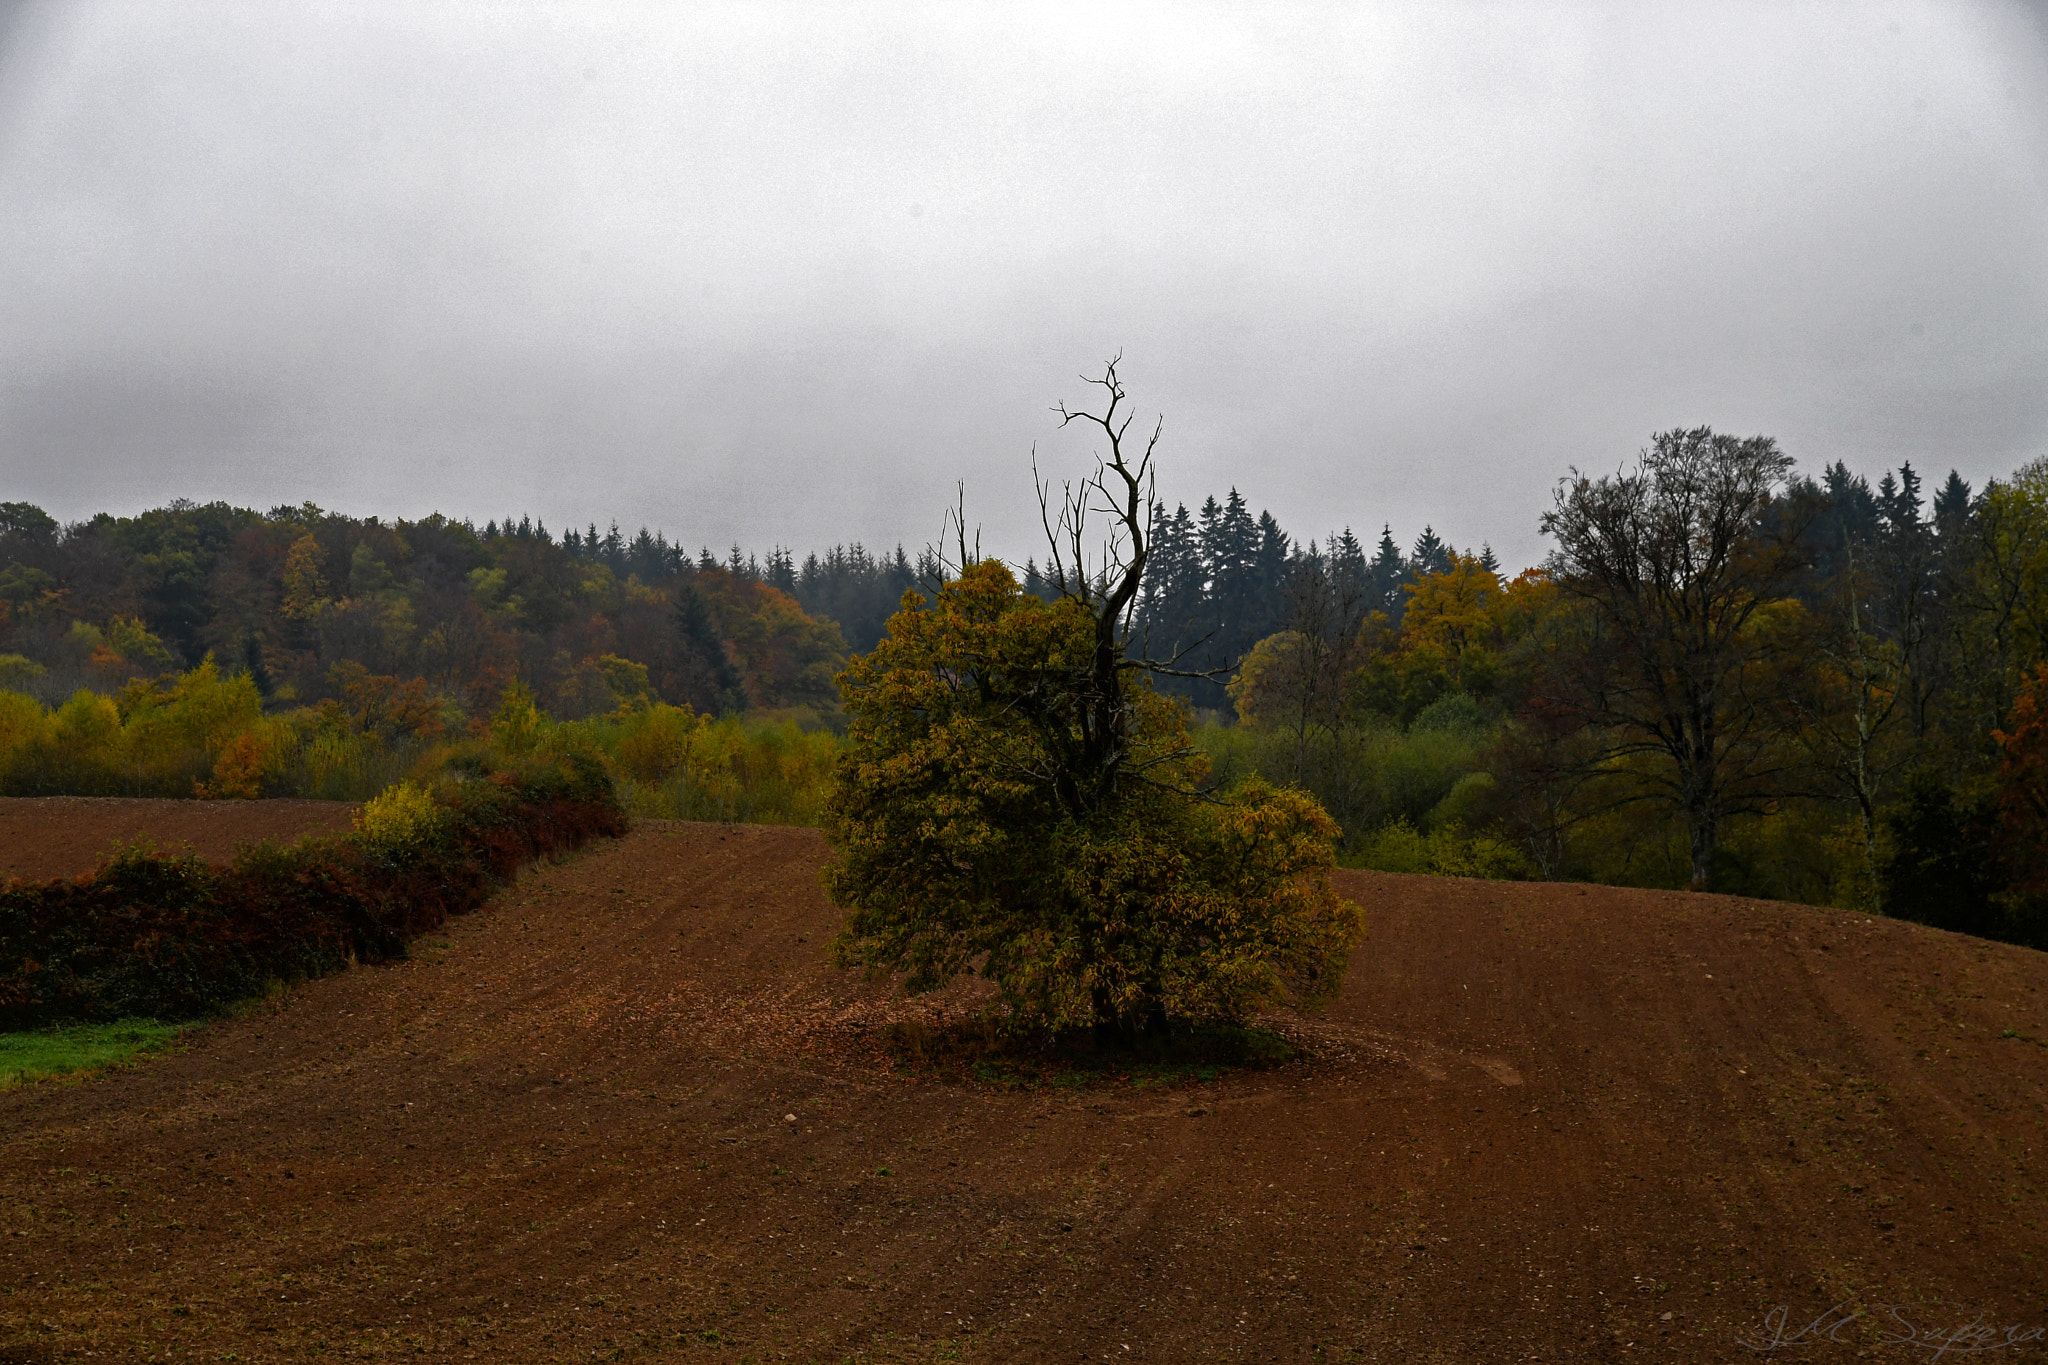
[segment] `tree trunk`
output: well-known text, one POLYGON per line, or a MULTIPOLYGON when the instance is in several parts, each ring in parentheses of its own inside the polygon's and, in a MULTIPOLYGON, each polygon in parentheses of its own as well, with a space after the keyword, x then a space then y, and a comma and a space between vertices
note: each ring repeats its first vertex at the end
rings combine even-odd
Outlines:
POLYGON ((1717 822, 1711 809, 1688 811, 1688 827, 1691 861, 1690 891, 1701 892, 1709 891, 1717 837, 1717 822))
POLYGON ((1711 739, 1701 737, 1691 746, 1682 763, 1680 779, 1683 811, 1689 839, 1690 861, 1690 890, 1700 892, 1709 891, 1718 834, 1718 811, 1714 788, 1713 747, 1711 739))

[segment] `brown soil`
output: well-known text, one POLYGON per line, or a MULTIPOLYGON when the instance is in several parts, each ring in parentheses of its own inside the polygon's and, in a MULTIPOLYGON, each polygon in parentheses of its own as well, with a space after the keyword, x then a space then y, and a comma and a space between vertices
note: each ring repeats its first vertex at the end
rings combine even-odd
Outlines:
POLYGON ((400 964, 328 978, 196 1035, 188 1050, 80 1082, 51 1082, 0 1095, 0 1339, 21 1359, 591 1359, 858 1360, 1732 1361, 1782 1304, 1789 1333, 1843 1300, 1868 1312, 1796 1359, 1916 1358, 1889 1306, 1921 1325, 2048 1326, 2048 1236, 2035 1166, 2048 1144, 2048 956, 1843 912, 1684 894, 1344 874, 1372 923, 1338 1006, 1297 1031, 1319 1042, 1314 1058, 1183 1087, 1006 1088, 899 1070, 877 1039, 909 1007, 823 963, 835 917, 817 889, 823 845, 811 831, 647 822, 633 836, 540 871, 400 964))
POLYGON ((190 850, 211 861, 226 861, 241 844, 266 839, 287 841, 309 833, 347 831, 355 808, 352 803, 302 800, 233 801, 181 801, 110 798, 48 797, 40 798, 0 798, 0 884, 11 878, 32 881, 71 877, 90 872, 118 848, 146 837, 166 849, 190 850))

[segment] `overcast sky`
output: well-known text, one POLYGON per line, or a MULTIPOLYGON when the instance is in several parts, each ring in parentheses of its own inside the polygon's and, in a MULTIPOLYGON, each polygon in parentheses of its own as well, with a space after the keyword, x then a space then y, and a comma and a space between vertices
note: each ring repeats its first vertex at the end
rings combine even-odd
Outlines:
POLYGON ((144 3, 0 9, 0 499, 33 501, 66 519, 190 498, 264 507, 307 500, 354 513, 658 525, 694 547, 925 543, 959 479, 992 550, 1036 554, 1028 458, 1079 473, 1089 449, 1055 433, 1050 404, 1089 396, 1077 377, 1119 349, 1134 400, 1165 419, 1160 491, 1191 503, 1233 485, 1299 535, 1434 526, 1461 547, 1489 540, 1513 568, 1542 556, 1535 520, 1567 465, 1611 469, 1673 425, 1773 434, 1806 469, 1840 458, 1873 477, 1901 460, 1980 481, 2048 452, 2048 19, 2018 4, 1370 6, 715 6, 144 3))

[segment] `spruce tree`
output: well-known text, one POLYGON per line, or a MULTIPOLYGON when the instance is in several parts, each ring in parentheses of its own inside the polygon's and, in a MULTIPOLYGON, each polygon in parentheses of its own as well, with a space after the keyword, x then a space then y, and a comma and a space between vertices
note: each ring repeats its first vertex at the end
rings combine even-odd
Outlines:
POLYGON ((1446 573, 1451 569, 1451 550, 1448 544, 1435 534, 1432 527, 1427 524, 1410 552, 1410 577, 1418 581, 1427 575, 1446 573))

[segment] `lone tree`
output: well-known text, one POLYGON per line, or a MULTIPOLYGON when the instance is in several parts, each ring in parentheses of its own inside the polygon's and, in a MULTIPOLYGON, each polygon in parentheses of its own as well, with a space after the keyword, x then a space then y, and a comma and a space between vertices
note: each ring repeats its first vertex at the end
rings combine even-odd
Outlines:
POLYGON ((1733 438, 1704 427, 1656 434, 1634 471, 1594 479, 1572 471, 1540 525, 1558 544, 1547 568, 1565 596, 1581 604, 1569 668, 1580 719, 1613 735, 1608 759, 1650 759, 1638 769, 1650 794, 1677 807, 1689 832, 1691 888, 1708 889, 1722 820, 1761 805, 1785 761, 1779 741, 1790 717, 1780 644, 1792 637, 1770 618, 1805 565, 1801 543, 1810 508, 1781 493, 1792 463, 1769 437, 1733 438))
POLYGON ((849 917, 833 948, 837 962, 879 974, 903 972, 910 992, 934 990, 966 972, 992 980, 1019 1027, 1135 1033, 1176 1021, 1241 1021, 1261 1006, 1290 998, 1311 1007, 1333 996, 1361 929, 1360 911, 1328 885, 1338 827, 1309 795, 1250 782, 1221 795, 1206 791, 1207 761, 1190 745, 1181 704, 1152 690, 1150 674, 1173 667, 1133 651, 1131 616, 1146 562, 1155 430, 1132 461, 1126 395, 1112 360, 1100 378, 1102 412, 1058 410, 1062 421, 1097 427, 1109 445, 1091 477, 1057 496, 1040 484, 1041 514, 1052 548, 1050 602, 1025 592, 1002 562, 974 558, 961 532, 958 573, 930 599, 907 592, 885 639, 840 676, 851 725, 826 823, 836 854, 825 885, 849 917), (1101 557, 1092 567, 1086 555, 1091 517, 1108 518, 1101 557))

